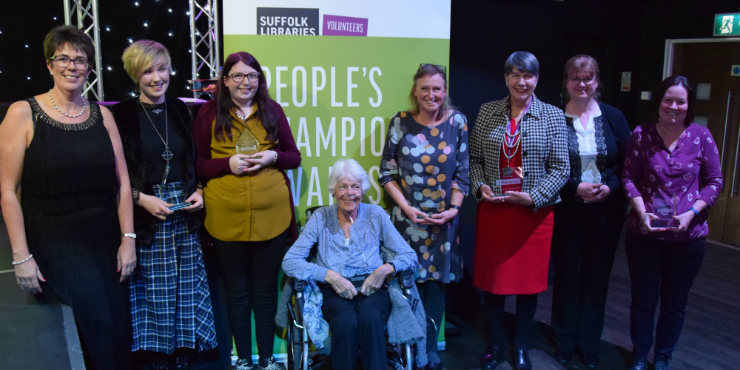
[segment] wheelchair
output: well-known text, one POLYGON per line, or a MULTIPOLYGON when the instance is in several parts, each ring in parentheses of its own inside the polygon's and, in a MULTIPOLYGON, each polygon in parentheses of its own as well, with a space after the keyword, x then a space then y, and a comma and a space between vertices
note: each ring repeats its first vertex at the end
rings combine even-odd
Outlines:
MULTIPOLYGON (((327 351, 314 353, 310 352, 311 345, 307 330, 302 315, 305 299, 304 292, 306 288, 307 282, 303 280, 288 278, 292 279, 293 297, 287 304, 288 323, 286 336, 287 348, 287 368, 298 370, 314 370, 326 365, 330 361, 327 351)), ((391 368, 398 370, 414 370, 414 357, 411 343, 395 344, 388 344, 386 348, 388 363, 391 368)), ((411 290, 414 286, 413 271, 407 270, 398 272, 394 278, 398 279, 398 283, 404 298, 408 301, 409 305, 422 305, 419 301, 412 298, 411 290)))

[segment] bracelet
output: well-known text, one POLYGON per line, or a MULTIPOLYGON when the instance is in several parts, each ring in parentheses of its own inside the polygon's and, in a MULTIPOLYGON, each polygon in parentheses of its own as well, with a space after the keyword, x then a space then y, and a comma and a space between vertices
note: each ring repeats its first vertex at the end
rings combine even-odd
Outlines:
POLYGON ((278 158, 278 152, 274 150, 273 151, 275 154, 275 156, 271 164, 274 165, 276 162, 278 158))
POLYGON ((136 189, 132 189, 132 196, 134 203, 138 203, 138 202, 140 198, 141 193, 136 189))
POLYGON ((695 216, 698 216, 699 215, 699 211, 695 208, 692 205, 689 210, 695 214, 695 216))
POLYGON ((134 233, 122 233, 121 235, 122 239, 123 237, 127 237, 135 240, 136 238, 136 234, 134 233))
POLYGON ((12 265, 16 266, 17 265, 23 264, 23 263, 27 262, 33 258, 33 254, 29 254, 27 257, 19 261, 12 261, 12 265))
POLYGON ((455 209, 459 212, 460 211, 460 207, 459 205, 451 204, 448 206, 448 210, 451 209, 455 209))

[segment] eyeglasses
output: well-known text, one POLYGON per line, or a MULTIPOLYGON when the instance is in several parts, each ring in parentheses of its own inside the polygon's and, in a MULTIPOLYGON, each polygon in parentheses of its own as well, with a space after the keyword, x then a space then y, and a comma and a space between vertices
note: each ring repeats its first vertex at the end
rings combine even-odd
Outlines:
POLYGON ((74 63, 76 69, 87 69, 89 62, 88 60, 82 57, 78 57, 73 59, 66 55, 63 54, 50 57, 49 60, 54 63, 60 67, 66 68, 70 62, 74 63))
POLYGON ((578 84, 582 82, 586 85, 588 85, 592 84, 596 80, 595 76, 590 76, 592 77, 582 78, 572 77, 568 77, 568 81, 573 83, 578 84))
POLYGON ((337 185, 335 189, 336 189, 337 192, 345 193, 349 191, 350 190, 352 190, 352 192, 357 192, 361 191, 361 185, 357 184, 349 185, 349 186, 345 184, 340 184, 342 185, 337 185))
POLYGON ((247 73, 249 74, 239 73, 234 73, 227 75, 236 83, 240 83, 244 80, 245 76, 247 78, 249 82, 254 82, 258 81, 260 74, 257 72, 247 73))

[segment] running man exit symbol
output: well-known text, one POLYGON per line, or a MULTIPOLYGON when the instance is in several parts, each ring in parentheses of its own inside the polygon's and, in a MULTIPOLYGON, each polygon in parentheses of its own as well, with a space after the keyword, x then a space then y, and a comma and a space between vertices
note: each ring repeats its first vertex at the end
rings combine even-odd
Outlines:
POLYGON ((715 14, 714 29, 713 36, 736 36, 740 35, 740 13, 725 13, 723 14, 715 14))

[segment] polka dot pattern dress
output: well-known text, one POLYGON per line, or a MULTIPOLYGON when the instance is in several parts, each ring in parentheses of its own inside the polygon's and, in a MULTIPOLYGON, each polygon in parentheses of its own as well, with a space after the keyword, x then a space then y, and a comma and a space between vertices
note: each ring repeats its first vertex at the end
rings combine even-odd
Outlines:
MULTIPOLYGON (((434 127, 427 127, 417 122, 409 112, 399 112, 390 121, 380 167, 379 183, 383 185, 391 181, 396 181, 409 204, 430 215, 444 211, 448 208, 453 187, 467 195, 469 187, 468 130, 466 117, 458 111, 453 111, 449 118, 434 127)), ((418 281, 435 280, 443 282, 457 281, 462 275, 462 257, 460 253, 460 241, 458 229, 459 215, 445 225, 424 225, 412 223, 398 206, 394 206, 391 215, 394 224, 417 254, 421 265, 418 275, 418 281)))

